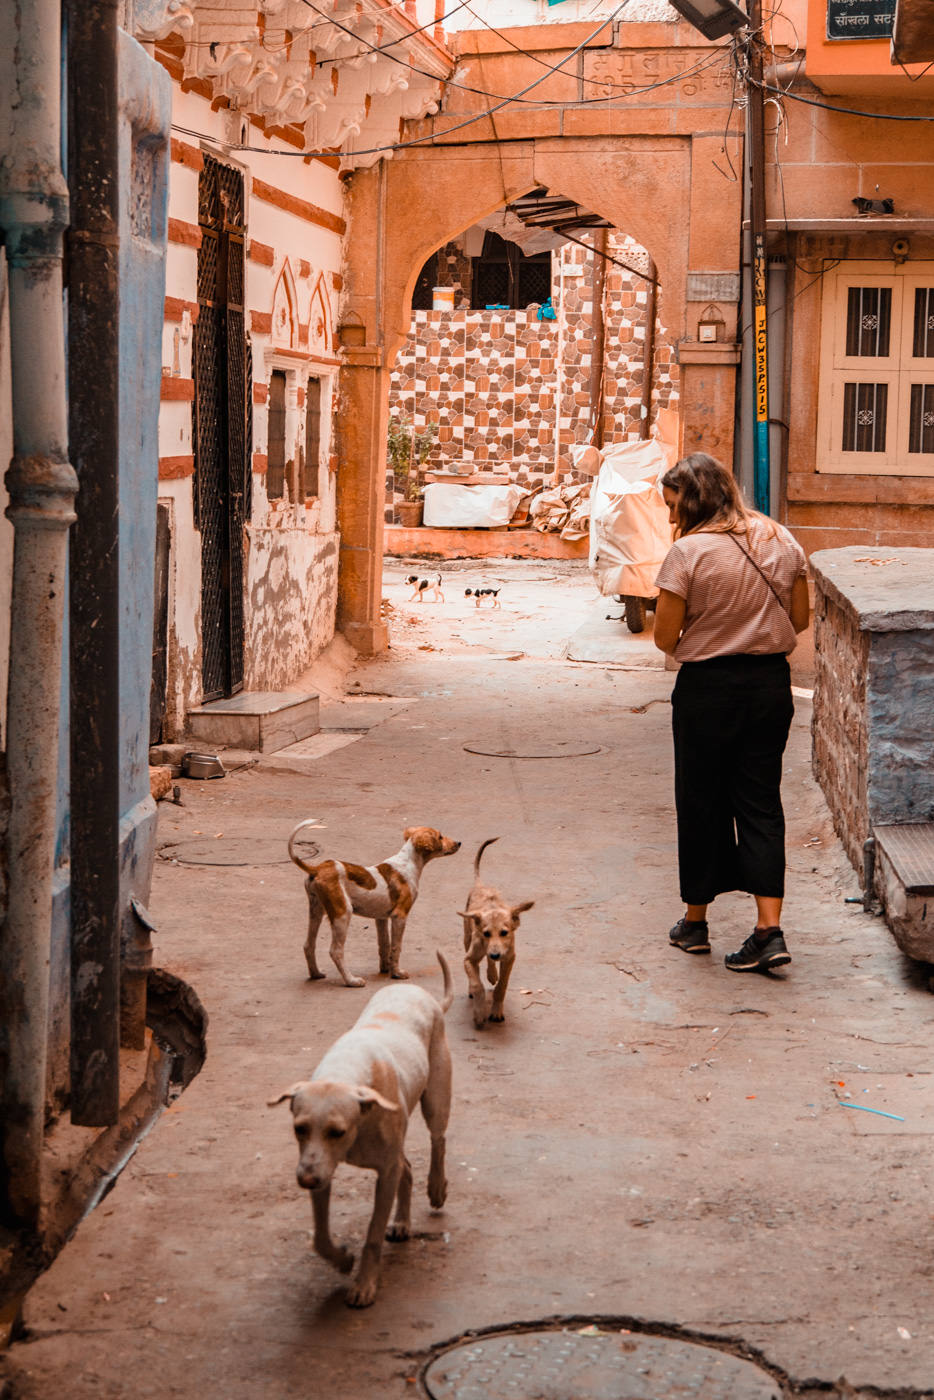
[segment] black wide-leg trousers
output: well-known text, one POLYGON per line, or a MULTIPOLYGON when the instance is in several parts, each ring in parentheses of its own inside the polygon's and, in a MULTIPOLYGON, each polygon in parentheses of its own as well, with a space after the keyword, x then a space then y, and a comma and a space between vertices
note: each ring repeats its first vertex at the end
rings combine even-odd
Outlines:
POLYGON ((685 904, 706 904, 723 892, 738 890, 765 897, 784 896, 785 828, 780 792, 782 760, 793 714, 789 664, 785 654, 720 656, 681 665, 672 696, 680 892, 685 904))

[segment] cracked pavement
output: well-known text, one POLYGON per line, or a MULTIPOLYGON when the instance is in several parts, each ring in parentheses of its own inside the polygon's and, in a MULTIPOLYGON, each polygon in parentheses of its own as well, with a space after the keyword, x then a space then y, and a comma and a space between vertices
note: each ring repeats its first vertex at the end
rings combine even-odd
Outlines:
MULTIPOLYGON (((731 976, 721 961, 751 927, 749 898, 725 896, 712 909, 713 958, 689 958, 667 947, 667 929, 678 915, 668 673, 645 638, 626 641, 637 669, 620 668, 620 629, 581 568, 495 561, 445 568, 446 604, 408 604, 404 561, 386 567, 394 646, 386 658, 360 665, 323 705, 324 726, 349 737, 341 746, 244 768, 220 782, 183 781, 184 807, 162 804, 159 840, 282 843, 299 819, 320 816, 322 850, 368 864, 397 851, 406 824, 431 824, 464 842, 460 855, 428 866, 406 933, 402 963, 420 983, 440 992, 435 946, 447 952, 457 995, 447 1019, 455 1079, 445 1211, 431 1213, 425 1194, 429 1139, 418 1114, 407 1139, 414 1170, 413 1240, 386 1246, 380 1295, 365 1313, 343 1306, 344 1279, 310 1251, 310 1204, 294 1181, 296 1155, 287 1112, 265 1100, 308 1072, 378 987, 373 924, 353 921, 347 963, 369 981, 360 991, 340 986, 328 958, 325 982, 305 981, 303 877, 290 864, 188 865, 158 860, 150 907, 157 921, 156 962, 192 983, 210 1015, 205 1069, 149 1133, 120 1179, 26 1301, 26 1335, 0 1361, 17 1400, 199 1396, 203 1400, 320 1395, 350 1400, 418 1395, 420 1358, 466 1331, 558 1316, 627 1318, 744 1342, 778 1370, 786 1393, 934 1395, 930 1165, 934 1004, 923 971, 901 957, 882 922, 843 900, 859 890, 810 773, 810 702, 799 698, 784 773, 789 872, 785 927, 793 962, 785 976, 731 976), (523 917, 504 1025, 474 1030, 462 968, 460 919, 477 845, 494 834, 483 876, 536 907, 523 917), (603 620, 611 664, 573 664, 563 657, 570 636, 603 620), (463 748, 522 749, 580 741, 599 753, 556 759, 493 758, 463 748), (462 588, 487 577, 505 579, 500 612, 472 607, 462 588)), ((343 1167, 332 1192, 332 1233, 358 1248, 369 1217, 372 1175, 343 1167)), ((809 687, 807 647, 795 661, 795 685, 809 687)))

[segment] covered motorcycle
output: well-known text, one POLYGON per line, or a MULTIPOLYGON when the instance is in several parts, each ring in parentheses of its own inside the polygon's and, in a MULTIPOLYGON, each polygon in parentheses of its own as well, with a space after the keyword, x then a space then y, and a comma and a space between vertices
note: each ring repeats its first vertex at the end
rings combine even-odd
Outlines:
POLYGON ((675 459, 674 449, 657 438, 610 445, 601 452, 602 461, 591 494, 589 565, 601 594, 616 596, 624 605, 628 630, 637 634, 644 629, 647 609, 653 610, 658 593, 653 580, 673 541, 667 506, 661 494, 661 478, 675 459))

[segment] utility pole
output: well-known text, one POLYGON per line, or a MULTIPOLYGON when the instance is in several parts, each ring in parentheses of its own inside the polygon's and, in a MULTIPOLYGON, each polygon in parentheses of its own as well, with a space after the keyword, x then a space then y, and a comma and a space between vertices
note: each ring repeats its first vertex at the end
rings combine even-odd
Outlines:
POLYGON ((750 235, 752 262, 754 366, 754 505, 757 510, 767 514, 770 510, 770 461, 768 416, 767 287, 766 214, 764 144, 764 96, 762 88, 762 58, 761 41, 762 13, 761 0, 749 0, 749 34, 747 42, 747 162, 750 198, 750 235))

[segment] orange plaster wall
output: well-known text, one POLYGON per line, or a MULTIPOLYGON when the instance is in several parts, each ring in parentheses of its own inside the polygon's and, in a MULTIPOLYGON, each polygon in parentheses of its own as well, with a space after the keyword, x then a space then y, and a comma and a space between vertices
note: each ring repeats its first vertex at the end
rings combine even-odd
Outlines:
POLYGON ((934 92, 934 72, 922 77, 926 64, 906 64, 907 73, 890 61, 890 40, 828 40, 826 36, 826 0, 809 0, 807 15, 807 55, 805 69, 807 78, 827 94, 858 94, 901 97, 905 101, 929 101, 934 92))

